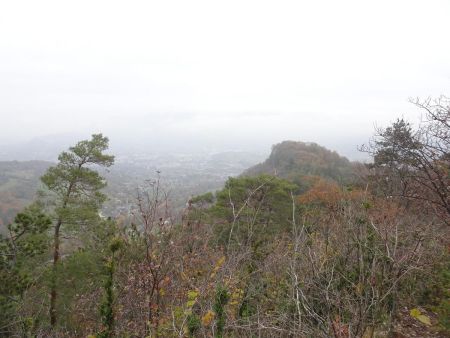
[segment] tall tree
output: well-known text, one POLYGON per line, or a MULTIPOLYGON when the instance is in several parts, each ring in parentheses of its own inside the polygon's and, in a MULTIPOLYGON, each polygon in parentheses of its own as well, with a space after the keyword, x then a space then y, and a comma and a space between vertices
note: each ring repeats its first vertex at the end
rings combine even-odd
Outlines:
POLYGON ((106 197, 100 190, 106 186, 106 182, 92 166, 110 167, 114 162, 114 157, 103 153, 108 147, 109 140, 101 134, 93 134, 91 140, 81 141, 67 151, 61 153, 58 158, 59 162, 56 166, 49 168, 41 180, 51 193, 54 201, 54 213, 55 217, 53 241, 53 268, 51 280, 50 307, 49 313, 51 326, 55 326, 57 322, 57 315, 56 304, 58 292, 58 283, 57 279, 58 265, 60 258, 61 233, 64 227, 78 227, 91 224, 98 216, 98 212, 106 197))
POLYGON ((436 213, 445 223, 450 224, 450 109, 450 98, 441 97, 433 101, 431 100, 421 101, 417 100, 412 102, 425 112, 422 122, 415 128, 407 121, 400 119, 387 128, 378 130, 371 144, 365 148, 374 158, 373 168, 374 172, 373 178, 377 179, 377 186, 381 188, 385 187, 389 196, 396 197, 419 203, 436 213))

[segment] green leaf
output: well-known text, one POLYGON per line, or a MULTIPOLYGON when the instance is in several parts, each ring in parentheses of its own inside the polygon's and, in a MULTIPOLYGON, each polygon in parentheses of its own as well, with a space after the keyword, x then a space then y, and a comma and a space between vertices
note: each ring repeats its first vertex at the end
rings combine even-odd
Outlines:
POLYGON ((429 317, 425 315, 422 314, 416 317, 420 322, 421 322, 429 326, 431 326, 432 325, 429 317))
POLYGON ((188 299, 191 300, 195 300, 198 296, 198 292, 196 291, 189 291, 188 294, 188 299))
POLYGON ((431 326, 432 325, 431 322, 430 318, 427 316, 422 314, 420 310, 416 308, 412 308, 414 309, 411 309, 410 314, 412 317, 418 320, 424 324, 431 326))
POLYGON ((421 316, 421 313, 419 309, 415 308, 414 308, 410 310, 410 315, 415 318, 417 318, 420 314, 421 316))

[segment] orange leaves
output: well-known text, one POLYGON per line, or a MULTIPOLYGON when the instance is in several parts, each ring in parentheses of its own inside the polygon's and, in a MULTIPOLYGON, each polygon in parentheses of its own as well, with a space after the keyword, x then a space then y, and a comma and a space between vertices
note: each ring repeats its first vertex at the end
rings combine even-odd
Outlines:
POLYGON ((320 177, 314 176, 304 177, 310 187, 306 192, 297 198, 297 202, 301 204, 317 204, 325 206, 329 208, 334 208, 342 201, 363 201, 366 197, 366 192, 356 189, 347 190, 339 186, 336 182, 330 181, 320 177))
POLYGON ((201 318, 202 325, 206 327, 210 325, 213 320, 215 316, 214 312, 210 310, 201 318))
POLYGON ((332 322, 332 328, 334 337, 339 338, 349 337, 349 329, 348 325, 341 322, 341 319, 337 314, 332 322))
POLYGON ((324 204, 328 206, 331 206, 335 204, 342 198, 342 194, 341 190, 337 184, 319 177, 311 177, 307 178, 312 182, 312 186, 307 192, 302 195, 298 196, 298 202, 302 204, 317 203, 324 204))

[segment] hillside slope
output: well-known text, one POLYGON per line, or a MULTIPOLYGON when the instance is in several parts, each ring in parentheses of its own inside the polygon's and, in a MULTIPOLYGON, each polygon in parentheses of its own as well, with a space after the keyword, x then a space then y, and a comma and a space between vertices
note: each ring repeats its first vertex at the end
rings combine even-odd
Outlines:
POLYGON ((41 161, 26 161, 22 162, 16 161, 0 161, 0 232, 4 227, 5 225, 12 221, 17 212, 32 201, 35 195, 39 185, 39 178, 52 164, 51 162, 41 161))
MULTIPOLYGON (((220 189, 229 176, 236 176, 246 168, 260 161, 263 157, 257 154, 240 152, 224 152, 226 153, 202 154, 169 154, 150 156, 143 158, 129 158, 116 164, 107 170, 100 170, 100 174, 106 178, 108 185, 105 191, 109 198, 102 211, 104 215, 115 217, 129 212, 130 205, 135 199, 136 189, 147 180, 156 178, 158 170, 161 174, 161 181, 165 188, 171 192, 170 201, 173 208, 177 211, 182 209, 190 196, 220 189)), ((44 161, 0 161, 0 233, 5 231, 5 226, 10 223, 21 209, 33 201, 40 184, 40 178, 53 163, 44 161)))

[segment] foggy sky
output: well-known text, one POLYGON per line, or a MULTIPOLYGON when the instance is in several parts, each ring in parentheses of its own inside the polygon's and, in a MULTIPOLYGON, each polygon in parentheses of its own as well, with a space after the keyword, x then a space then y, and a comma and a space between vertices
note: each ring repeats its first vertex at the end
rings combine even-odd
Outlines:
POLYGON ((448 41, 450 29, 450 2, 430 0, 326 1, 263 1, 259 0, 197 1, 110 1, 27 1, 0 1, 0 113, 1 123, 0 144, 19 142, 50 134, 103 132, 114 142, 137 143, 146 140, 155 148, 167 144, 206 144, 224 148, 262 149, 285 139, 315 141, 352 157, 351 150, 371 136, 374 124, 385 125, 400 115, 416 122, 421 115, 407 100, 411 97, 427 97, 450 93, 450 45, 448 41))

